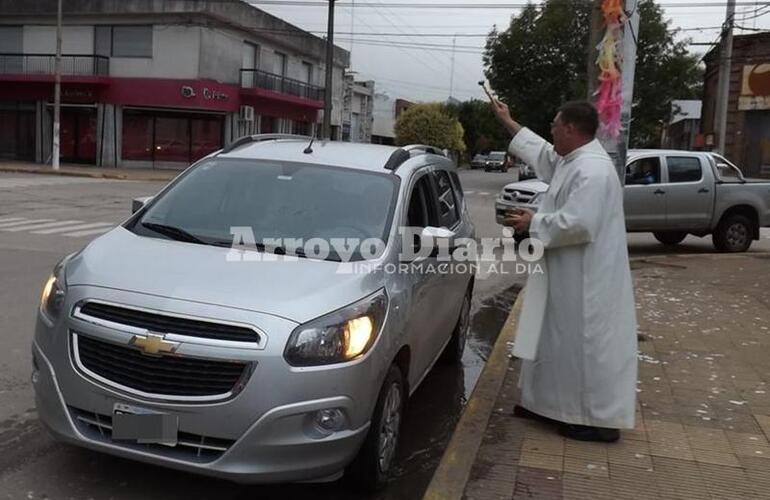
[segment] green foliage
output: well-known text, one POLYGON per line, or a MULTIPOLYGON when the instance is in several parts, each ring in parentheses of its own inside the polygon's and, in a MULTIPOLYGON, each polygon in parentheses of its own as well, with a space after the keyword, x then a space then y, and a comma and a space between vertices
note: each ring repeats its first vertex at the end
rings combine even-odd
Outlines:
POLYGON ((495 117, 488 102, 475 99, 447 107, 449 112, 458 119, 464 129, 464 140, 470 157, 478 153, 487 153, 493 150, 505 150, 510 139, 505 130, 500 126, 495 117))
POLYGON ((462 125, 447 109, 444 105, 436 103, 414 105, 400 115, 395 125, 396 141, 397 145, 418 144, 430 145, 460 153, 465 152, 465 145, 463 141, 464 131, 462 125))
MULTIPOLYGON (((493 31, 488 39, 484 59, 487 77, 502 99, 510 105, 515 117, 521 122, 545 137, 550 137, 550 123, 562 103, 575 99, 585 99, 587 91, 587 60, 592 2, 585 0, 546 0, 543 4, 526 6, 518 16, 512 17, 509 27, 501 32, 493 31)), ((631 134, 631 147, 652 147, 659 143, 661 125, 669 118, 672 100, 693 98, 699 95, 703 77, 696 58, 688 54, 686 42, 676 42, 668 21, 664 20, 662 9, 651 0, 640 0, 638 7, 640 14, 631 134)))

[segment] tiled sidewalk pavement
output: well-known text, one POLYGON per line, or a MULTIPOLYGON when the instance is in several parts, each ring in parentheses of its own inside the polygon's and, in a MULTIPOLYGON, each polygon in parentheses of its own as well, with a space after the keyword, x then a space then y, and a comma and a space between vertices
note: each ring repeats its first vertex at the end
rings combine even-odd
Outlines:
POLYGON ((466 499, 657 499, 770 499, 770 292, 770 255, 750 256, 713 256, 654 258, 633 263, 640 330, 646 340, 640 342, 637 429, 624 433, 621 442, 613 444, 584 443, 561 438, 548 426, 510 416, 515 402, 518 362, 512 361, 465 491, 466 499))

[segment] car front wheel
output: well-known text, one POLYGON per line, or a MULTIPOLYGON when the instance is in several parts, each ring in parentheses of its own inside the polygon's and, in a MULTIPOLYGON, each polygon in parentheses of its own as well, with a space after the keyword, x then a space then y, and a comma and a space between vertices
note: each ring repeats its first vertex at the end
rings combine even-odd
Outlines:
POLYGON ((687 234, 686 232, 656 232, 652 235, 661 243, 668 246, 674 246, 679 244, 686 238, 687 234))
POLYGON ((403 415, 406 396, 402 373, 397 366, 392 365, 380 390, 368 433, 363 445, 358 455, 347 471, 351 479, 360 490, 367 492, 375 491, 385 486, 393 471, 403 415))

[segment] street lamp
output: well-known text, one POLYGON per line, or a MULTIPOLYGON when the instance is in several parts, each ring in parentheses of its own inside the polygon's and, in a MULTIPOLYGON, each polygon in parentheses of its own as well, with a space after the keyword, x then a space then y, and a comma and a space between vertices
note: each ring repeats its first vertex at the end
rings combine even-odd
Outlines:
POLYGON ((334 6, 335 0, 329 0, 328 27, 327 38, 325 96, 324 116, 323 125, 323 137, 326 139, 331 139, 331 123, 332 101, 333 72, 334 54, 334 6))

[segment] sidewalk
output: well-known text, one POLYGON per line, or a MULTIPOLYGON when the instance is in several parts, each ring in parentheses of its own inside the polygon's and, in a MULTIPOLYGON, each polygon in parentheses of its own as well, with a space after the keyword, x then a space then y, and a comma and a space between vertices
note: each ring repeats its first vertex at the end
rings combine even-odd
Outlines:
POLYGON ((125 180, 146 181, 159 181, 168 182, 177 176, 182 170, 145 169, 141 168, 116 168, 61 164, 59 171, 54 171, 50 165, 46 165, 28 162, 0 160, 0 172, 15 173, 52 175, 95 178, 125 180))
MULTIPOLYGON (((485 431, 475 442, 464 421, 480 419, 475 391, 427 493, 425 498, 510 499, 658 499, 770 499, 770 303, 770 254, 735 256, 654 257, 633 261, 638 317, 640 327, 637 429, 623 433, 621 441, 613 444, 586 443, 564 439, 546 425, 512 417, 512 409, 517 398, 518 361, 509 359, 503 383, 483 373, 479 383, 483 400, 484 388, 497 383, 501 389, 477 432, 485 431)), ((516 319, 515 309, 494 350, 507 353, 516 319)))

